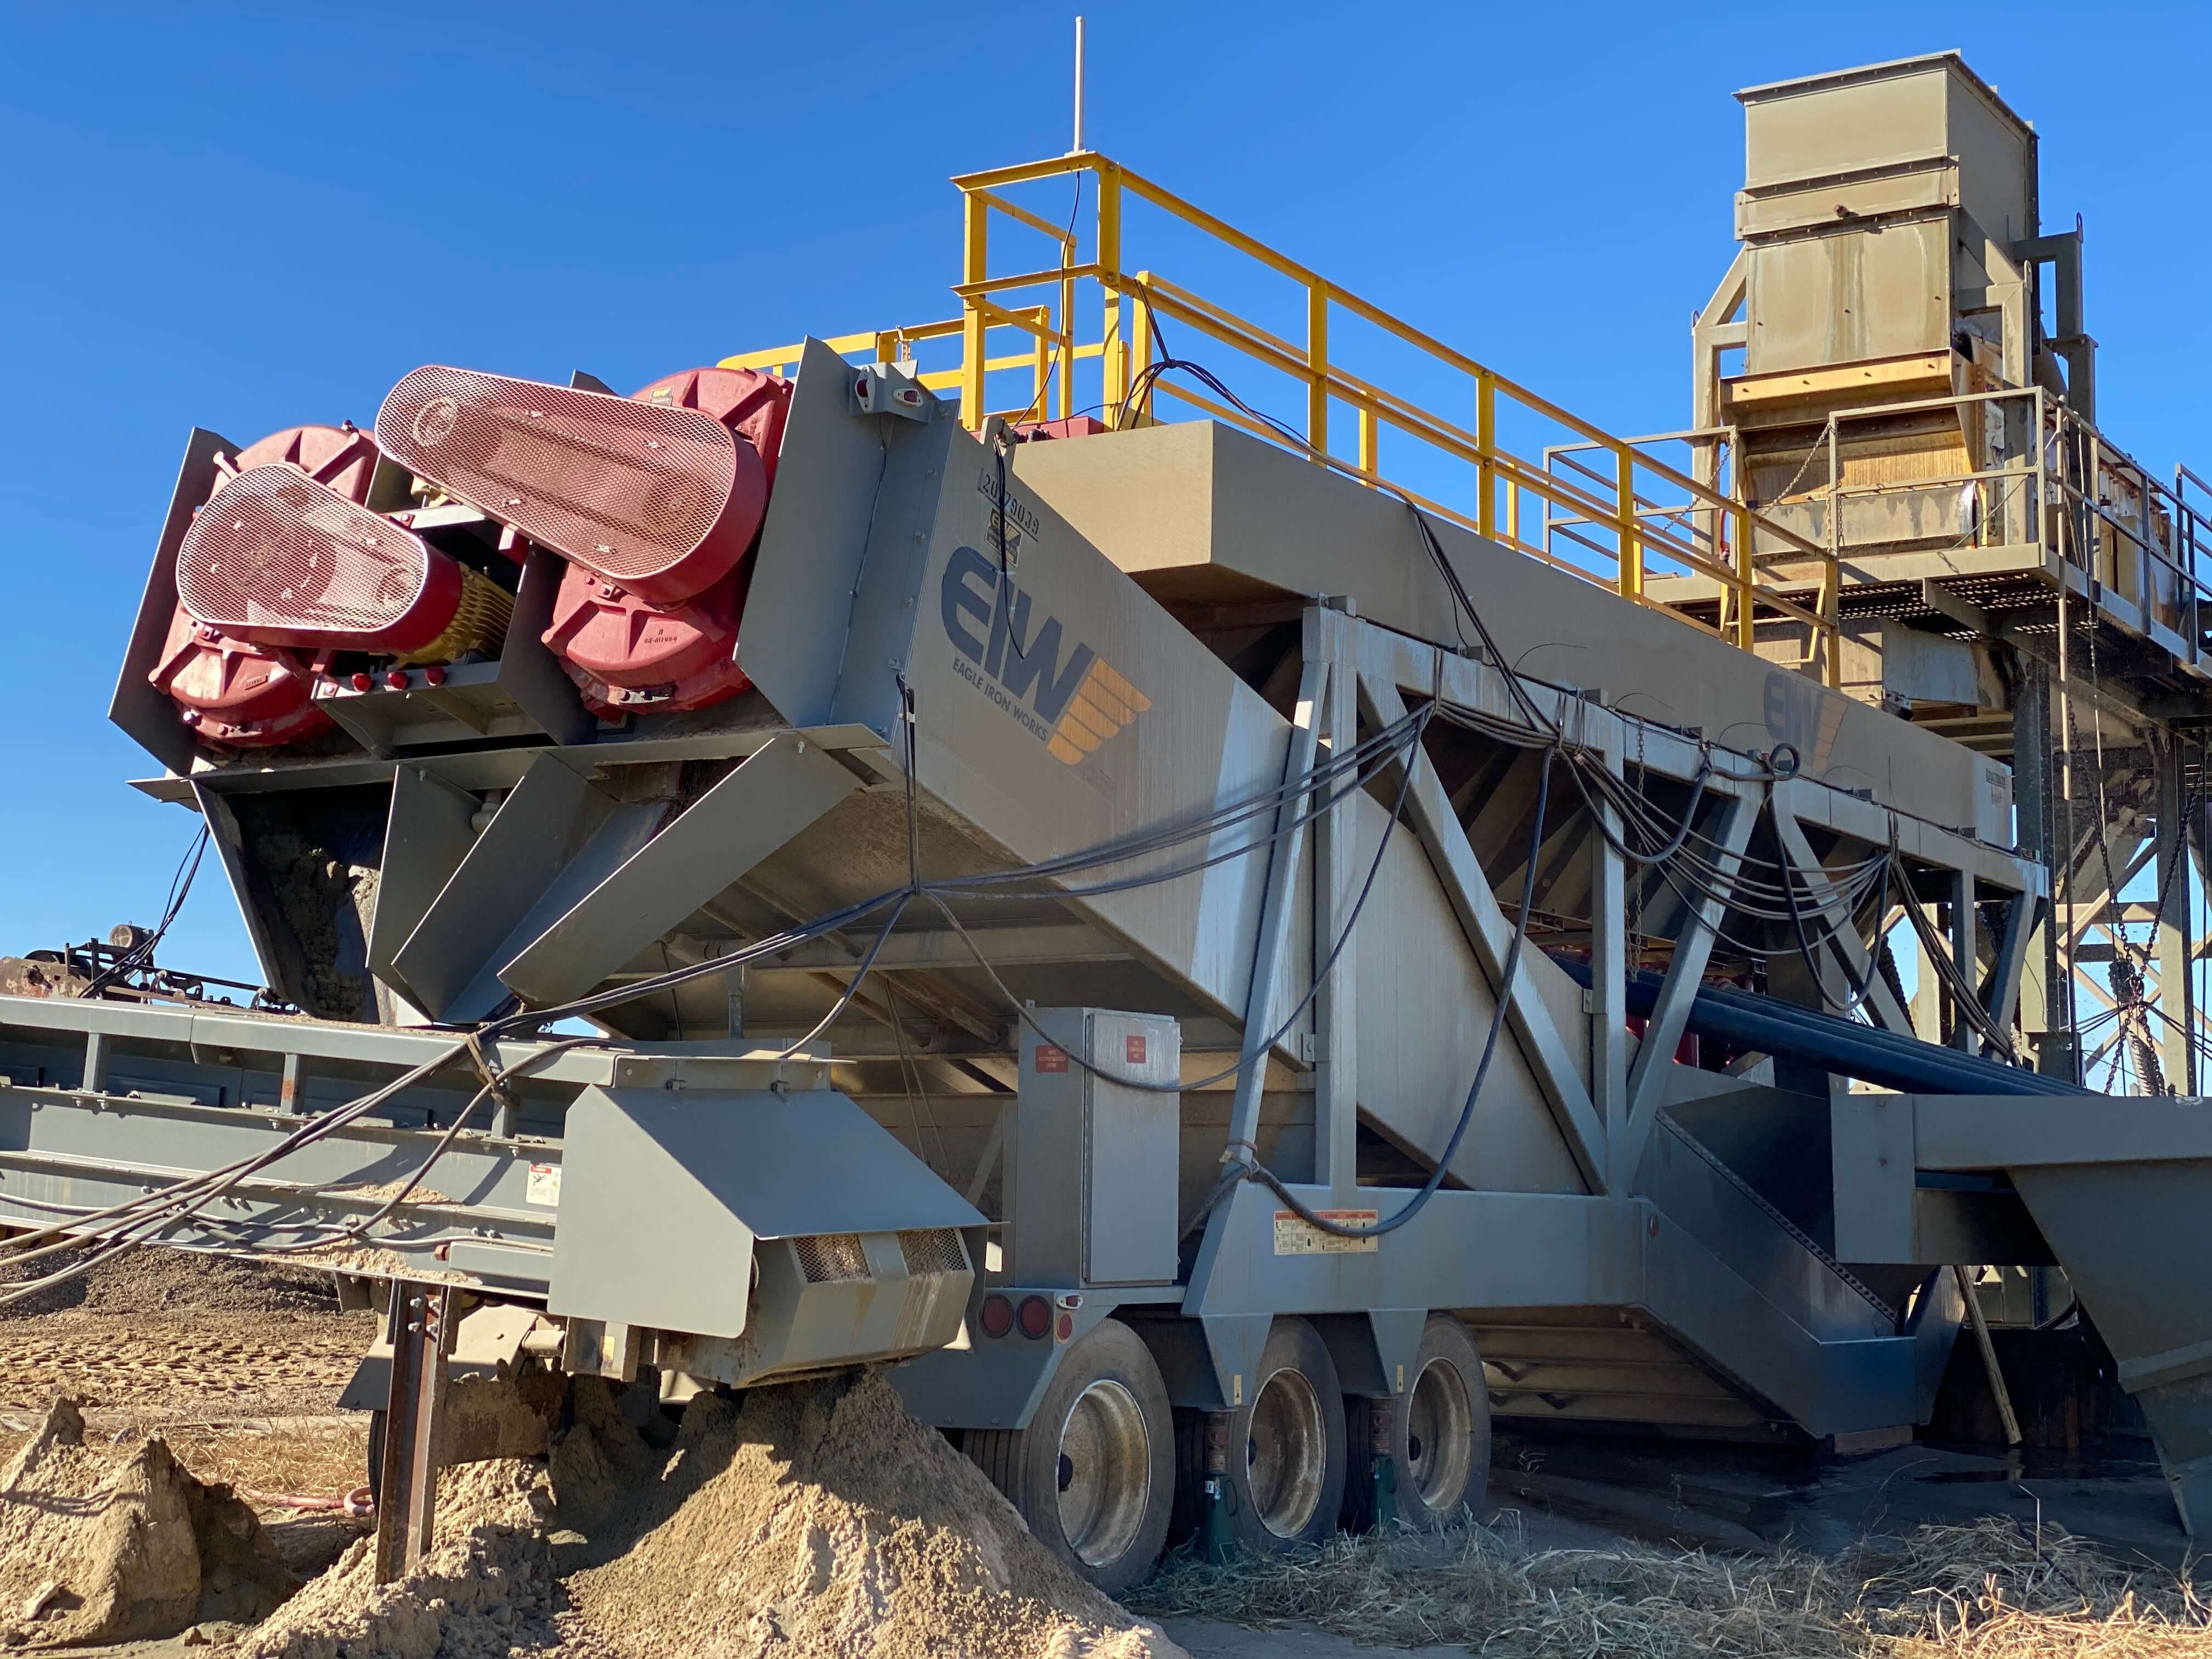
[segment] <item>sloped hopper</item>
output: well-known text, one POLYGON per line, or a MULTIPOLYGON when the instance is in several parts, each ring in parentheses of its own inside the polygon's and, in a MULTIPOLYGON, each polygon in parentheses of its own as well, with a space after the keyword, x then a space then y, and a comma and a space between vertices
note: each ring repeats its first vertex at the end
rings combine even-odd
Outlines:
POLYGON ((732 1385, 867 1361, 897 1359, 946 1345, 957 1336, 974 1279, 983 1217, 845 1096, 828 1090, 714 1089, 696 1061, 666 1086, 591 1088, 580 1096, 567 1117, 561 1206, 548 1297, 549 1312, 623 1328, 618 1346, 664 1370, 732 1385))
POLYGON ((2142 1406, 2185 1529, 2199 1539, 2212 1532, 2212 1252, 2206 1249, 2208 1217, 2212 1217, 2212 1135, 2203 1135, 2202 1156, 2183 1159, 2010 1166, 2011 1177, 2117 1361, 2117 1380, 2142 1406))
MULTIPOLYGON (((2212 1206, 2212 1103, 2200 1097, 2108 1097, 2083 1094, 2028 1098, 1958 1095, 1856 1095, 1836 1100, 1838 1249, 1856 1261, 1982 1262, 2057 1260, 2117 1363, 2117 1381, 2141 1403, 2185 1528, 2199 1538, 2212 1531, 2212 1254, 2204 1247, 2212 1206), (1928 1175, 2002 1175, 2022 1201, 2049 1255, 2022 1255, 2004 1228, 1930 1201, 1960 1195, 1917 1185, 1928 1175)), ((2001 1212, 2006 1196, 2000 1192, 1978 1200, 2001 1212)))

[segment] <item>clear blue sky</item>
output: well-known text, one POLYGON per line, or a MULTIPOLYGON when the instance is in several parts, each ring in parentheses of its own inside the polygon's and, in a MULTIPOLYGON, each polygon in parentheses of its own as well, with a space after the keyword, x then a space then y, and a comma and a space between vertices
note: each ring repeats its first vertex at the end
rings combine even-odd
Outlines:
MULTIPOLYGON (((687 4, 0 8, 5 254, 0 254, 0 507, 10 581, 0 683, 14 765, 0 847, 0 951, 56 943, 152 915, 195 821, 123 787, 150 764, 104 715, 186 428, 198 422, 242 442, 301 420, 370 419, 385 389, 416 364, 436 360, 554 380, 580 366, 623 387, 739 349, 949 313, 959 243, 953 174, 1066 148, 1070 6, 687 4)), ((1091 0, 1091 143, 1615 431, 1686 424, 1686 323, 1730 258, 1730 198, 1741 176, 1739 86, 1955 46, 2042 134, 2045 228, 2087 219, 2089 325, 2100 340, 2102 424, 2148 464, 2212 468, 2212 239, 2204 217, 2212 33, 2204 7, 1855 5, 1794 15, 1773 6, 1129 5, 1091 0)), ((228 890, 211 866, 163 955, 173 965, 257 977, 228 890)))

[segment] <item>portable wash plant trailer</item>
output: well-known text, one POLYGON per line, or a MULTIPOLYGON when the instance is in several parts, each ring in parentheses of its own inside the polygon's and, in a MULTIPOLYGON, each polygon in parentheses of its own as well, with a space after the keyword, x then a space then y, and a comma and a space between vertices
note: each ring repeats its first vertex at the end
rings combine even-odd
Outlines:
POLYGON ((308 1018, 31 997, 0 1000, 0 1212, 30 1237, 284 1255, 391 1286, 385 1344, 348 1396, 383 1411, 384 1549, 401 1561, 426 1534, 438 1402, 448 1370, 538 1365, 657 1384, 666 1400, 884 1361, 915 1414, 954 1432, 1048 1542, 1109 1590, 1147 1572, 1173 1528, 1285 1549, 1383 1516, 1433 1525, 1481 1501, 1493 1414, 1762 1438, 1877 1435, 1925 1421, 1962 1312, 1951 1265, 2063 1261, 2154 1425, 2185 1517, 2205 1513, 2201 1356, 2211 1337, 2190 1238, 2212 1147, 2198 1103, 2094 1097, 2000 1060, 2045 878, 2011 841, 2003 769, 1796 672, 1222 422, 974 432, 921 376, 807 342, 791 376, 700 370, 629 398, 441 368, 402 381, 374 431, 234 447, 196 433, 124 671, 115 717, 171 769, 146 788, 203 815, 274 988, 308 1018), (1875 954, 1894 903, 1948 928, 1956 1047, 1918 1042, 1875 954), (1601 684, 1569 688, 1515 670, 1540 645, 1571 647, 1601 684))

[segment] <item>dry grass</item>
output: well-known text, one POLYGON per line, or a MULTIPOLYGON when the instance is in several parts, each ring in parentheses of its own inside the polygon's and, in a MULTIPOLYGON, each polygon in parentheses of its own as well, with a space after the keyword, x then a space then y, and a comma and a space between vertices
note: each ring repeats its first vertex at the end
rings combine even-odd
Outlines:
MULTIPOLYGON (((315 1419, 242 1420, 222 1424, 112 1425, 89 1413, 94 1449, 118 1459, 132 1455, 149 1437, 164 1438, 182 1465, 202 1482, 228 1484, 253 1501, 284 1495, 338 1497, 366 1479, 367 1417, 359 1413, 315 1419)), ((0 1419, 0 1468, 31 1437, 0 1419)))
POLYGON ((2065 1656, 2212 1658, 2212 1612, 2187 1575, 2130 1570, 2056 1528, 2029 1528, 1993 1517, 1971 1526, 1923 1527, 1907 1537, 1868 1539, 1838 1558, 1789 1552, 1770 1559, 1675 1553, 1626 1543, 1612 1550, 1529 1550, 1512 1527, 1473 1529, 1448 1541, 1341 1537, 1317 1556, 1216 1569, 1181 1560, 1126 1599, 1143 1613, 1216 1617, 1263 1629, 1306 1623, 1380 1647, 1456 1643, 1507 1659, 1667 1659, 1716 1654, 1750 1659, 2054 1659, 2065 1656))
POLYGON ((367 1425, 365 1414, 357 1413, 313 1425, 296 1422, 264 1427, 252 1423, 221 1425, 162 1425, 146 1431, 166 1439, 181 1463, 203 1482, 222 1482, 257 1498, 274 1495, 339 1497, 367 1479, 367 1425))

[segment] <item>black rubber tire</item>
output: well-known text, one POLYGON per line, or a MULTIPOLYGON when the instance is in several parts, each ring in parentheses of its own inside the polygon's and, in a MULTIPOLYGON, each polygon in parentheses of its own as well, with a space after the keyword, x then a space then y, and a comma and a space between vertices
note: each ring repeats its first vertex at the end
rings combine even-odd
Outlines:
MULTIPOLYGON (((1340 1378, 1325 1343, 1313 1326, 1302 1318, 1283 1317, 1274 1320, 1255 1375, 1247 1378, 1244 1399, 1231 1413, 1229 1466, 1226 1499, 1231 1538, 1241 1550, 1255 1555, 1285 1554, 1325 1542, 1339 1528, 1348 1458, 1340 1378), (1301 1446, 1294 1455, 1279 1430, 1290 1420, 1302 1421, 1301 1446), (1255 1492, 1255 1479, 1267 1490, 1255 1492)), ((1178 1537, 1188 1537, 1203 1524, 1204 1413, 1178 1412, 1178 1537)))
POLYGON ((1017 1509, 1035 1535, 1082 1577, 1109 1595, 1119 1594, 1152 1573, 1165 1542, 1176 1489, 1175 1425, 1159 1369, 1142 1340, 1128 1326, 1109 1317, 1073 1344, 1062 1358, 1025 1431, 969 1429, 962 1448, 1017 1509))
POLYGON ((1178 1407, 1174 1410, 1176 1484, 1168 1540, 1171 1547, 1179 1548, 1196 1538, 1203 1523, 1204 1432, 1206 1413, 1195 1409, 1178 1407))
POLYGON ((1367 1396, 1347 1395, 1344 1398, 1347 1451, 1347 1468, 1340 1518, 1342 1530, 1358 1534, 1373 1530, 1377 1524, 1372 1462, 1373 1425, 1376 1413, 1389 1411, 1392 1401, 1367 1396))
POLYGON ((1344 1522, 1348 1530, 1371 1530, 1377 1521, 1371 1452, 1375 1413, 1387 1413, 1395 1486, 1394 1520, 1416 1530, 1436 1530, 1480 1513, 1485 1504, 1492 1449, 1492 1427, 1488 1394, 1478 1351, 1463 1322, 1449 1314, 1432 1314, 1427 1320, 1406 1392, 1389 1399, 1346 1398, 1346 1415, 1351 1466, 1345 1489, 1344 1522))

